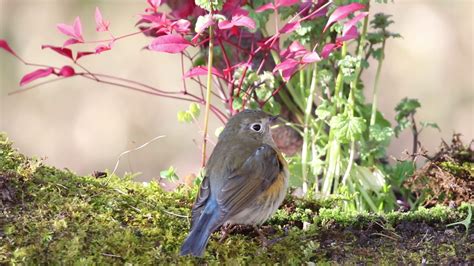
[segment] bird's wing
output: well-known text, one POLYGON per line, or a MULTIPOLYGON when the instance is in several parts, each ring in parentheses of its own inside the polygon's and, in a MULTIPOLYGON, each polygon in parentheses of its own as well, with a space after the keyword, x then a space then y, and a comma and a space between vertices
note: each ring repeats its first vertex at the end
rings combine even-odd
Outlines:
POLYGON ((266 191, 269 187, 274 182, 282 168, 276 151, 269 145, 264 144, 256 149, 248 158, 239 169, 238 169, 231 175, 225 179, 222 187, 217 196, 217 201, 225 213, 230 216, 234 215, 248 207, 260 195, 266 191))
POLYGON ((210 186, 209 177, 205 176, 200 186, 200 189, 195 202, 192 209, 192 214, 191 227, 192 229, 195 225, 197 220, 199 219, 201 212, 205 206, 210 194, 210 186))

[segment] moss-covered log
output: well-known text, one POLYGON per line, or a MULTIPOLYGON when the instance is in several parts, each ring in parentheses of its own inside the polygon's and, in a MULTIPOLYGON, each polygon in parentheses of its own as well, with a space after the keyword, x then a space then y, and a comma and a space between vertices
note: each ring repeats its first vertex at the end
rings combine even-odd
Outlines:
POLYGON ((133 182, 131 177, 119 178, 115 176, 108 178, 98 178, 91 176, 78 176, 71 172, 44 165, 40 160, 27 158, 14 150, 3 134, 0 141, 0 263, 26 262, 31 264, 48 263, 86 263, 111 264, 202 263, 207 262, 272 263, 277 262, 301 264, 307 262, 339 262, 356 263, 360 262, 423 263, 473 262, 473 231, 466 232, 463 226, 447 228, 445 224, 465 219, 469 206, 465 204, 455 210, 442 206, 405 213, 396 212, 384 215, 341 212, 338 206, 343 203, 339 200, 317 202, 288 198, 278 212, 263 228, 269 238, 275 240, 273 245, 263 248, 252 230, 240 226, 222 243, 218 243, 219 233, 215 234, 210 241, 204 258, 179 257, 179 248, 189 229, 189 213, 195 193, 195 189, 183 188, 168 193, 153 182, 145 184, 133 182))

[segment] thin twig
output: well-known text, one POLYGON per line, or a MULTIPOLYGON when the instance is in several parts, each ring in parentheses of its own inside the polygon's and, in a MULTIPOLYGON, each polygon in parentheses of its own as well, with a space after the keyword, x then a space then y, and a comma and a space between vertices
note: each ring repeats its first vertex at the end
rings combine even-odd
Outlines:
POLYGON ((147 142, 136 148, 128 150, 123 152, 119 155, 115 165, 114 169, 110 175, 108 176, 110 176, 114 175, 119 165, 121 157, 131 152, 139 150, 145 147, 155 141, 162 138, 166 137, 165 135, 161 135, 154 138, 147 142))

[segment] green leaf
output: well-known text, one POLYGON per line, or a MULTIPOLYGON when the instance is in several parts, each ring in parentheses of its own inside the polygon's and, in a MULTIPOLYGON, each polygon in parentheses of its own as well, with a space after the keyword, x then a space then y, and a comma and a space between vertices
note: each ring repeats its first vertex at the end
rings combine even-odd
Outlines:
POLYGON ((203 9, 204 9, 210 12, 213 11, 218 11, 222 9, 224 2, 223 0, 195 0, 195 4, 203 9))
POLYGON ((315 113, 317 117, 323 120, 328 120, 335 111, 335 106, 330 104, 327 100, 323 100, 320 105, 316 108, 315 113))
POLYGON ((171 166, 166 170, 164 170, 160 172, 160 173, 161 178, 163 178, 171 182, 174 182, 180 179, 179 178, 177 175, 173 166, 171 166))
POLYGON ((436 124, 438 123, 430 122, 421 121, 420 124, 422 128, 425 128, 430 127, 436 129, 441 132, 441 130, 439 126, 436 124))
POLYGON ((192 121, 193 119, 191 115, 190 116, 189 112, 185 111, 180 111, 177 113, 177 117, 179 122, 188 123, 192 121))
POLYGON ((412 176, 416 168, 415 167, 414 163, 411 161, 401 161, 400 163, 399 161, 391 171, 391 177, 395 184, 400 188, 402 184, 408 177, 412 176))
POLYGON ((392 137, 394 134, 393 128, 389 127, 383 127, 377 124, 370 126, 370 134, 369 139, 377 142, 381 144, 381 145, 388 146, 392 137))
POLYGON ((200 105, 196 103, 191 103, 189 107, 189 110, 188 110, 191 115, 196 119, 199 117, 200 113, 200 105))
POLYGON ((402 119, 407 117, 411 114, 413 113, 413 115, 420 106, 421 108, 421 105, 417 99, 415 99, 403 98, 400 103, 396 106, 395 111, 397 111, 396 117, 394 118, 398 121, 401 121, 402 119))
POLYGON ((234 98, 232 104, 233 109, 236 110, 240 110, 243 106, 243 104, 242 106, 243 102, 241 98, 234 98))
POLYGON ((364 118, 358 117, 350 117, 346 114, 341 114, 343 115, 338 115, 333 117, 330 122, 331 129, 334 130, 335 137, 342 143, 347 143, 351 141, 360 139, 363 133, 366 129, 366 122, 364 118))
POLYGON ((223 126, 216 128, 215 132, 214 132, 216 137, 220 137, 219 136, 222 132, 224 130, 224 126, 223 126))

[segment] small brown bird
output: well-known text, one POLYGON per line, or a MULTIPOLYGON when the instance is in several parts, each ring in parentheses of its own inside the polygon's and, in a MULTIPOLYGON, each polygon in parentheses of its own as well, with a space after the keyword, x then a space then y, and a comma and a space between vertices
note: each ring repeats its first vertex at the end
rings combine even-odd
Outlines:
POLYGON ((283 201, 287 190, 289 174, 287 164, 285 160, 277 148, 271 136, 270 123, 277 118, 256 110, 246 110, 237 114, 230 119, 219 137, 218 142, 211 155, 206 170, 206 174, 202 182, 198 196, 192 210, 192 222, 191 231, 182 246, 181 255, 190 254, 194 256, 202 256, 210 236, 219 226, 233 224, 240 224, 259 225, 266 221, 277 209, 283 201))

